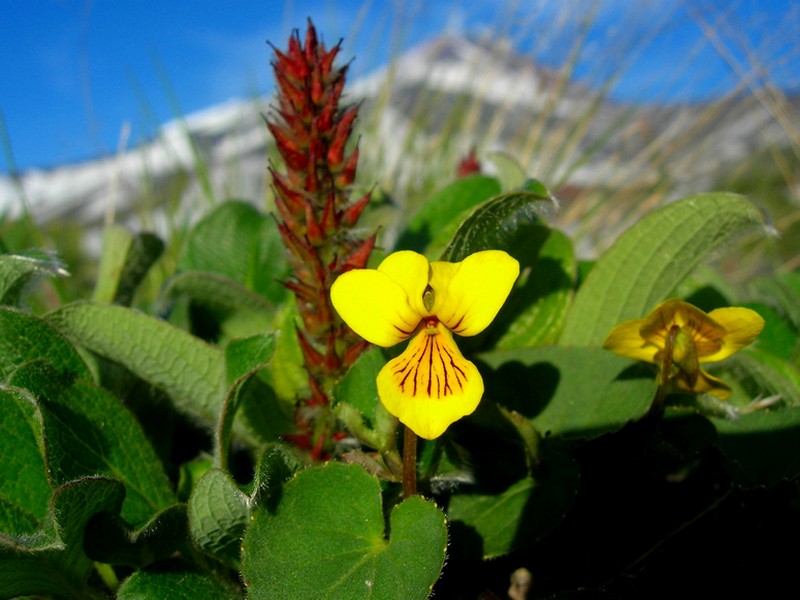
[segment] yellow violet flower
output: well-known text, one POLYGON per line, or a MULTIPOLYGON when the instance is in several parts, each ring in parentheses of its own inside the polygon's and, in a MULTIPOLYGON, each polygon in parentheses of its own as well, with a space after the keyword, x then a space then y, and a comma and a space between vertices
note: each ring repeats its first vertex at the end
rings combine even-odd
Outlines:
POLYGON ((693 305, 677 299, 672 299, 659 304, 646 318, 624 322, 613 329, 605 341, 604 347, 621 356, 657 364, 661 366, 658 383, 662 385, 670 384, 678 391, 695 394, 708 393, 721 399, 727 399, 731 394, 731 388, 720 380, 708 374, 699 367, 703 363, 721 361, 751 343, 764 327, 764 319, 751 309, 735 307, 714 309, 707 314, 693 305), (665 372, 668 381, 663 381, 665 372))
POLYGON ((405 351, 385 365, 377 377, 378 394, 385 408, 420 437, 433 439, 441 435, 449 425, 476 410, 484 390, 482 378, 474 364, 463 357, 451 335, 472 336, 484 330, 494 318, 506 299, 519 273, 519 263, 504 251, 490 250, 472 254, 459 263, 431 262, 416 252, 402 251, 391 254, 375 269, 355 269, 340 275, 331 287, 331 301, 342 319, 359 335, 374 344, 387 348, 414 336, 405 351))

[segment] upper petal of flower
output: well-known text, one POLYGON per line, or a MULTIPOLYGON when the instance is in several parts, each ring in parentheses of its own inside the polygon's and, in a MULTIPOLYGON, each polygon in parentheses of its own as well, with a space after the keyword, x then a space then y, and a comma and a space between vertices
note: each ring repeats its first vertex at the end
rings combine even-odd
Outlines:
POLYGON ((436 332, 432 333, 423 329, 412 339, 404 352, 386 364, 378 374, 377 385, 379 396, 387 411, 396 417, 419 436, 429 440, 439 437, 452 423, 475 410, 479 403, 484 390, 482 378, 474 364, 465 359, 457 347, 449 331, 439 324, 436 332))
POLYGON ((641 330, 645 322, 644 318, 624 322, 613 329, 604 342, 603 347, 623 357, 654 363, 657 352, 663 348, 663 337, 660 341, 652 340, 646 340, 642 337, 641 330))
POLYGON ((380 270, 366 269, 357 269, 345 273, 338 277, 331 287, 331 301, 342 319, 359 335, 370 342, 380 346, 389 347, 401 342, 413 333, 420 321, 420 314, 412 308, 406 291, 402 285, 380 270))
POLYGON ((723 360, 749 344, 759 335, 764 326, 764 320, 759 314, 750 309, 738 307, 728 307, 713 310, 707 315, 726 330, 721 346, 716 352, 706 355, 700 354, 700 362, 711 362, 723 360))
POLYGON ((422 316, 430 314, 425 310, 423 303, 423 295, 428 284, 431 270, 428 260, 422 255, 412 251, 398 251, 387 256, 378 267, 378 271, 384 273, 405 290, 410 306, 422 316))
POLYGON ((431 262, 432 273, 430 283, 435 295, 432 313, 452 331, 463 336, 475 335, 485 329, 494 318, 508 296, 519 274, 519 263, 504 251, 488 250, 472 254, 459 263, 431 262))

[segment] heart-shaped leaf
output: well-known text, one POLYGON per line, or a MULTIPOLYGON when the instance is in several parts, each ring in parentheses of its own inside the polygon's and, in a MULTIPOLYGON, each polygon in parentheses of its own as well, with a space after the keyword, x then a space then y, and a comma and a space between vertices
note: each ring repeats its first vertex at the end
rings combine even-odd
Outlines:
POLYGON ((300 471, 284 488, 282 497, 275 511, 256 510, 243 543, 243 577, 248 589, 248 598, 255 600, 261 598, 277 599, 314 598, 353 600, 372 598, 407 600, 427 598, 442 569, 447 542, 445 517, 435 505, 419 497, 409 498, 391 510, 388 540, 382 509, 380 483, 357 465, 329 464, 300 471))

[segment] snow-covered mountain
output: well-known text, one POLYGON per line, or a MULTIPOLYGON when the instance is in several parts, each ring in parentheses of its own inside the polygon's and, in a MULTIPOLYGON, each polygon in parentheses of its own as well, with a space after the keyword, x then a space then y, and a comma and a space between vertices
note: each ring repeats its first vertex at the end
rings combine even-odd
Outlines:
MULTIPOLYGON (((713 105, 635 107, 607 101, 586 86, 562 80, 560 73, 538 67, 531 59, 514 53, 507 45, 445 36, 413 49, 377 73, 348 83, 348 100, 362 102, 362 162, 370 172, 395 181, 412 178, 437 155, 451 161, 474 146, 480 151, 507 150, 522 161, 527 171, 549 185, 583 189, 603 181, 670 177, 678 190, 704 191, 718 175, 722 166, 742 160, 767 144, 786 144, 786 131, 771 112, 754 98, 732 99, 713 105)), ((269 98, 245 101, 233 100, 163 126, 154 139, 115 156, 44 170, 28 170, 14 180, 0 176, 0 214, 21 215, 23 198, 34 217, 41 222, 70 218, 93 228, 112 216, 117 222, 132 220, 139 211, 152 211, 154 204, 179 196, 186 220, 202 212, 191 207, 206 207, 203 177, 198 177, 197 164, 205 165, 209 186, 217 198, 240 197, 262 203, 267 186, 266 169, 270 138, 261 116, 269 110, 269 98)))

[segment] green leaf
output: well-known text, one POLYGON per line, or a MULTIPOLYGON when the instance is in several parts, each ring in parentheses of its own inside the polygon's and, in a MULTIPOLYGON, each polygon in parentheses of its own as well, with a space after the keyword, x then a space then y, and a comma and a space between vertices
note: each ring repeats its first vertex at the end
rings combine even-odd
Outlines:
POLYGON ((379 348, 371 348, 362 354, 351 367, 343 378, 337 382, 333 389, 333 397, 337 403, 343 402, 355 407, 366 419, 369 425, 373 426, 376 421, 376 408, 379 402, 376 381, 376 377, 387 361, 379 348))
POLYGON ((800 473, 800 406, 771 408, 743 415, 736 419, 711 418, 718 432, 717 445, 728 462, 729 471, 738 484, 746 487, 771 486, 782 480, 796 479, 800 473))
POLYGON ((124 483, 127 494, 122 510, 122 516, 131 523, 140 524, 148 520, 154 512, 175 502, 170 483, 155 453, 137 421, 113 396, 90 383, 56 372, 44 362, 32 362, 18 369, 9 381, 11 385, 26 389, 36 397, 42 418, 45 454, 48 476, 52 485, 57 486, 82 477, 105 474, 124 483))
POLYGON ((232 385, 237 381, 246 376, 265 367, 271 359, 275 351, 276 343, 275 335, 270 333, 264 333, 234 340, 227 344, 225 350, 225 358, 226 372, 228 385, 232 385))
POLYGON ((754 380, 760 391, 764 390, 769 394, 779 394, 785 404, 796 407, 800 407, 800 370, 784 360, 760 349, 759 347, 748 347, 736 356, 735 362, 754 380))
POLYGON ((576 264, 570 239, 558 230, 551 230, 540 250, 530 271, 514 289, 489 330, 491 335, 500 337, 493 346, 499 349, 532 347, 555 343, 559 336, 572 295, 573 282, 576 276, 576 264))
POLYGON ((22 390, 10 388, 0 388, 0 472, 0 531, 2 535, 22 543, 21 537, 33 536, 49 515, 49 505, 52 489, 47 478, 42 450, 42 419, 35 400, 22 390))
POLYGON ((61 544, 50 548, 22 550, 7 546, 0 535, 0 596, 6 598, 33 595, 42 595, 79 600, 93 597, 86 586, 87 578, 93 563, 83 552, 83 537, 87 524, 97 514, 103 512, 117 512, 125 492, 121 483, 100 477, 88 477, 67 483, 55 490, 52 500, 50 517, 55 524, 61 544))
POLYGON ((68 274, 61 262, 51 257, 21 254, 17 255, 2 254, 0 258, 0 305, 8 305, 13 306, 18 304, 22 293, 32 279, 42 276, 64 276, 68 274))
POLYGON ((768 276, 754 279, 749 286, 755 296, 765 302, 777 307, 785 315, 795 328, 800 329, 800 273, 792 272, 778 275, 772 274, 768 276))
POLYGON ((282 443, 272 443, 266 444, 257 462, 251 498, 251 505, 261 505, 273 512, 281 498, 284 483, 290 479, 294 474, 304 467, 294 449, 282 443))
POLYGON ((161 305, 164 306, 175 298, 185 296, 203 304, 224 309, 243 310, 272 315, 275 309, 272 303, 262 296, 250 290, 243 285, 228 277, 216 273, 196 271, 187 271, 176 275, 168 281, 161 294, 161 305))
POLYGON ((248 202, 230 200, 220 205, 198 222, 189 234, 178 262, 178 270, 183 271, 204 271, 222 275, 237 282, 274 303, 280 303, 286 296, 288 291, 279 283, 290 273, 282 242, 274 218, 261 213, 248 202))
POLYGON ((112 225, 103 230, 103 247, 93 299, 97 302, 113 302, 124 305, 130 304, 134 293, 150 268, 164 251, 164 243, 155 235, 148 233, 133 234, 120 225, 112 225))
POLYGON ((459 215, 501 192, 500 184, 495 178, 479 175, 472 175, 455 181, 426 200, 412 218, 408 226, 395 245, 395 249, 412 250, 423 253, 440 231, 452 227, 459 215))
MULTIPOLYGON (((757 348, 762 351, 767 352, 785 361, 789 362, 797 355, 799 339, 798 331, 793 324, 772 307, 762 303, 746 303, 741 305, 756 311, 765 321, 765 325, 757 340, 757 348)), ((800 303, 800 298, 797 298, 798 303, 800 303)))
POLYGON ((523 186, 527 178, 526 172, 518 160, 512 155, 506 152, 496 151, 488 154, 488 159, 494 166, 498 173, 498 177, 503 191, 515 190, 523 186))
POLYGON ((268 370, 268 379, 277 396, 289 406, 293 406, 297 399, 308 393, 308 373, 303 367, 304 359, 296 333, 296 322, 300 319, 296 303, 290 302, 284 305, 276 317, 277 327, 276 333, 277 337, 276 348, 268 370))
POLYGON ((661 208, 643 218, 621 236, 597 262, 578 291, 566 319, 560 342, 563 346, 600 346, 614 326, 626 320, 643 317, 668 296, 708 253, 734 237, 763 223, 761 213, 745 198, 734 194, 708 193, 689 197, 661 208))
POLYGON ((38 359, 43 359, 51 363, 56 370, 72 373, 87 380, 91 378, 88 368, 76 350, 62 334, 46 322, 34 316, 9 308, 0 308, 0 380, 4 379, 15 369, 26 362, 38 359))
POLYGON ((177 407, 187 414, 211 422, 216 422, 223 397, 225 382, 224 361, 221 351, 164 321, 121 306, 77 302, 60 308, 47 316, 47 321, 78 344, 104 357, 121 364, 141 378, 166 392, 174 401, 177 407))
POLYGON ((579 470, 577 464, 565 454, 554 454, 545 464, 540 473, 523 478, 499 493, 481 493, 453 494, 446 512, 453 532, 453 544, 476 544, 475 533, 481 542, 479 547, 459 548, 455 551, 478 554, 482 559, 491 559, 534 544, 540 538, 552 530, 560 523, 576 496, 579 483, 579 470))
POLYGON ((549 229, 541 221, 540 214, 544 202, 549 202, 549 197, 529 192, 514 192, 492 198, 474 210, 458 229, 443 254, 441 260, 453 262, 459 262, 474 252, 490 249, 504 250, 519 260, 535 256, 549 233, 549 229))
POLYGON ((138 600, 147 599, 170 600, 242 600, 242 591, 232 582, 226 581, 214 574, 200 571, 197 567, 180 561, 170 561, 152 566, 145 570, 136 572, 123 582, 117 593, 116 600, 138 600))
POLYGON ((115 513, 105 512, 98 514, 88 523, 83 543, 86 553, 92 560, 112 565, 127 565, 139 568, 170 556, 181 548, 188 539, 186 505, 176 504, 158 512, 138 530, 133 529, 115 513))
POLYGON ((647 413, 656 391, 655 374, 644 365, 637 364, 601 349, 584 348, 543 347, 539 348, 492 352, 480 355, 480 359, 492 368, 492 372, 486 374, 486 395, 500 404, 529 418, 542 436, 561 436, 569 438, 591 438, 618 430, 628 422, 639 419, 647 413))
POLYGON ((221 410, 216 436, 217 465, 226 470, 228 451, 236 415, 241 409, 246 418, 248 426, 254 429, 253 434, 265 439, 274 439, 290 430, 292 426, 274 392, 268 384, 256 376, 265 368, 275 352, 276 341, 274 334, 261 334, 232 341, 226 346, 225 355, 227 376, 230 386, 221 410))
POLYGON ((442 568, 447 542, 447 532, 444 516, 435 505, 419 497, 413 497, 392 508, 388 537, 384 521, 379 481, 355 465, 331 463, 301 471, 285 487, 277 511, 256 510, 243 543, 243 576, 250 599, 339 599, 354 600, 372 598, 407 600, 428 598, 442 568))
POLYGON ((248 498, 228 474, 218 469, 211 469, 198 481, 189 498, 188 507, 189 530, 193 541, 202 550, 212 555, 231 561, 238 561, 241 541, 246 529, 249 513, 248 498))

